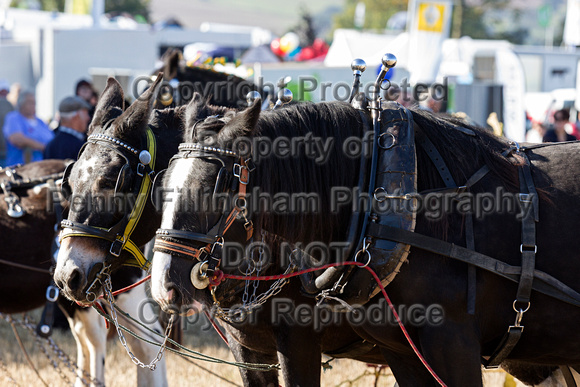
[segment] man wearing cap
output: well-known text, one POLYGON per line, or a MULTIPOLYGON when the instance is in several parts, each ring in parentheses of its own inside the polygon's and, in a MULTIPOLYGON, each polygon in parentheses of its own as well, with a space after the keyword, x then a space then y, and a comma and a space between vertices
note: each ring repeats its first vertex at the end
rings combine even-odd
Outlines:
POLYGON ((5 166, 6 154, 6 144, 3 133, 1 135, 1 131, 4 125, 5 116, 14 110, 13 106, 7 99, 7 94, 8 96, 10 86, 7 80, 3 79, 0 79, 0 167, 5 166))
POLYGON ((87 130, 89 122, 89 116, 88 112, 91 107, 85 100, 77 96, 70 96, 62 100, 59 106, 60 125, 56 131, 56 135, 47 145, 44 151, 44 159, 77 159, 78 152, 86 140, 85 134, 87 130))
POLYGON ((6 165, 10 166, 27 162, 42 160, 42 152, 49 141, 54 137, 53 133, 43 121, 36 116, 36 100, 33 92, 25 91, 18 96, 17 110, 6 115, 4 124, 3 131, 7 144, 7 150, 6 165))

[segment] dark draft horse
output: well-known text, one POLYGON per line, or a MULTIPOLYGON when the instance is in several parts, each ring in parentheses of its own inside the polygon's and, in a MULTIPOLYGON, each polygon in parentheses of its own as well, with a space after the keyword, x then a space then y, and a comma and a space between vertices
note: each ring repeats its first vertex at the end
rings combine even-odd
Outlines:
MULTIPOLYGON (((39 182, 33 186, 12 189, 13 194, 18 196, 20 205, 25 213, 20 217, 12 217, 8 215, 9 206, 5 195, 1 190, 0 201, 0 259, 7 262, 0 263, 0 290, 3 295, 0 301, 0 313, 19 313, 31 310, 41 306, 46 302, 46 290, 51 282, 50 269, 53 264, 51 253, 51 247, 54 241, 56 217, 55 212, 48 210, 51 191, 48 184, 39 182), (11 265, 11 263, 26 266, 18 267, 11 265)), ((28 164, 14 169, 17 175, 23 179, 34 180, 47 176, 54 175, 53 181, 57 179, 56 174, 63 172, 66 165, 64 161, 58 160, 52 160, 28 164)), ((12 180, 6 173, 13 168, 6 168, 0 172, 0 180, 9 185, 12 180)))
MULTIPOLYGON (((63 202, 61 207, 54 204, 61 200, 58 193, 62 173, 69 162, 64 160, 45 160, 14 168, 10 167, 3 170, 0 174, 0 181, 12 187, 9 191, 16 195, 24 213, 19 217, 8 216, 9 208, 5 193, 0 195, 0 241, 2 248, 0 255, 1 262, 0 289, 4 295, 0 300, 0 312, 10 314, 30 311, 46 303, 47 288, 51 283, 52 274, 50 268, 54 266, 53 251, 55 239, 55 225, 57 221, 57 211, 66 211, 67 203, 63 202), (14 178, 8 178, 7 173, 13 174, 14 178)), ((104 382, 104 361, 107 337, 107 330, 103 321, 94 310, 81 308, 60 296, 57 304, 67 315, 77 346, 77 364, 86 374, 78 376, 88 381, 87 374, 94 380, 104 382)), ((113 279, 116 287, 120 288, 135 282, 141 274, 139 269, 130 268, 116 274, 113 279)), ((146 297, 142 289, 135 289, 117 299, 128 310, 146 297)), ((164 369, 160 366, 160 371, 154 375, 150 372, 138 371, 138 380, 143 384, 157 382, 162 384, 165 379, 164 369)), ((152 357, 156 349, 139 348, 152 357)), ((161 330, 160 326, 152 324, 151 328, 161 330)))
MULTIPOLYGON (((268 112, 261 112, 258 102, 240 114, 208 119, 201 123, 189 120, 185 141, 203 146, 244 152, 231 146, 241 137, 276 139, 285 137, 291 139, 310 134, 323 139, 334 138, 334 145, 326 163, 318 163, 304 152, 288 157, 268 157, 256 162, 246 191, 251 193, 255 186, 269 195, 315 193, 320 199, 320 209, 314 212, 258 211, 253 215, 254 235, 262 229, 267 236, 280 237, 290 242, 330 242, 344 240, 351 208, 346 206, 335 212, 330 206, 333 187, 357 187, 360 160, 346 157, 341 147, 349 136, 363 138, 365 127, 357 110, 345 103, 302 104, 268 112)), ((467 264, 411 247, 408 261, 386 289, 395 306, 439 305, 445 314, 441 323, 406 324, 410 336, 434 371, 450 386, 482 385, 481 357, 491 355, 515 316, 512 306, 518 285, 489 272, 477 269, 475 314, 467 313, 467 264)), ((574 289, 579 291, 577 221, 579 214, 580 183, 576 177, 580 167, 580 142, 530 149, 528 155, 533 164, 532 176, 540 195, 540 220, 537 226, 537 269, 548 273, 574 289)), ((522 338, 503 365, 523 381, 532 384, 545 379, 559 365, 580 365, 580 333, 577 327, 578 307, 533 291, 530 310, 522 317, 525 328, 522 338)), ((474 137, 454 128, 459 125, 419 110, 412 110, 413 120, 434 145, 449 167, 453 177, 460 185, 485 164, 491 171, 471 189, 474 194, 495 193, 499 188, 514 195, 519 192, 517 167, 522 163, 521 157, 501 155, 512 144, 474 127, 474 137)), ((257 327, 270 324, 271 312, 265 311, 250 327, 227 323, 228 332, 240 343, 243 358, 253 361, 273 361, 277 352, 283 367, 286 385, 318 385, 321 348, 333 329, 331 325, 318 332, 308 325, 283 321, 266 333, 257 327), (256 329, 257 344, 243 332, 251 332, 256 329)), ((220 208, 204 209, 202 193, 213 193, 222 165, 231 171, 236 160, 222 152, 202 150, 193 145, 191 149, 198 157, 181 157, 172 162, 164 178, 164 188, 189 188, 188 195, 181 195, 178 203, 197 207, 165 204, 161 228, 197 234, 198 243, 169 234, 189 251, 202 248, 208 242, 200 242, 199 235, 205 235, 217 224, 222 214, 220 208), (197 208, 194 212, 178 211, 179 208, 197 208)), ((158 303, 166 307, 171 303, 188 305, 196 301, 211 305, 215 299, 223 305, 229 305, 231 292, 239 282, 228 279, 211 291, 195 289, 190 278, 196 260, 156 248, 152 272, 152 292, 158 303)), ((425 386, 438 384, 420 362, 396 324, 365 318, 352 326, 359 335, 378 346, 401 386, 425 386)), ((493 210, 474 220, 475 250, 511 265, 520 265, 521 223, 513 212, 493 210)), ((437 217, 426 212, 417 214, 415 232, 465 246, 464 213, 450 210, 437 217)), ((417 146, 417 191, 422 192, 444 188, 443 181, 424 150, 417 146)), ((300 282, 293 278, 277 297, 289 297, 297 303, 314 304, 300 295, 300 282)), ((246 231, 235 221, 223 238, 246 244, 246 231)), ((244 380, 249 385, 278 384, 275 374, 244 380)), ((225 272, 239 274, 237 267, 228 266, 228 255, 221 262, 225 272)), ((379 294, 364 305, 368 309, 383 302, 379 294)), ((278 261, 274 268, 280 273, 286 268, 278 261)))
POLYGON ((152 74, 155 75, 162 72, 166 81, 171 85, 171 89, 162 88, 159 101, 154 108, 162 108, 168 105, 172 107, 187 104, 193 97, 195 93, 199 94, 211 105, 237 109, 246 107, 245 95, 252 90, 258 90, 263 97, 267 97, 267 91, 263 90, 250 81, 237 76, 215 71, 209 68, 189 66, 185 63, 181 51, 176 49, 168 49, 162 58, 163 66, 152 74), (166 94, 171 91, 171 96, 166 94))
MULTIPOLYGON (((123 93, 119 84, 111 78, 100 99, 91 126, 89 135, 98 133, 107 135, 139 149, 146 128, 150 127, 155 135, 158 151, 155 168, 158 172, 166 168, 182 140, 186 120, 190 124, 208 116, 225 114, 227 109, 206 104, 198 94, 185 106, 152 111, 155 98, 154 86, 123 112, 123 93)), ((291 352, 282 351, 291 362, 285 371, 299 373, 304 369, 304 375, 315 375, 314 380, 319 379, 321 350, 336 357, 346 356, 373 363, 385 363, 383 357, 374 345, 364 342, 346 323, 314 335, 321 343, 318 352, 306 355, 294 346, 298 343, 306 344, 312 340, 311 329, 306 329, 307 333, 303 335, 291 326, 279 329, 268 323, 260 326, 241 327, 239 331, 231 333, 229 343, 237 360, 255 363, 277 363, 276 348, 272 338, 289 343, 291 352)), ((101 239, 80 237, 63 239, 55 273, 55 282, 70 299, 87 303, 86 290, 93 281, 96 273, 90 269, 104 262, 110 263, 112 272, 117 269, 131 256, 125 251, 117 258, 109 254, 110 243, 101 239)), ((81 197, 114 194, 114 188, 125 161, 110 148, 89 144, 82 153, 70 173, 69 181, 73 195, 81 197)), ((143 245, 154 237, 162 216, 155 208, 153 202, 149 199, 132 237, 136 245, 143 245)), ((118 220, 119 214, 99 211, 98 206, 71 209, 68 219, 100 227, 112 227, 118 220)), ((264 372, 243 370, 242 375, 247 385, 256 380, 261 384, 277 383, 277 372, 264 372)), ((284 291, 295 299, 299 289, 293 285, 284 291)), ((94 289, 98 294, 102 291, 102 285, 98 283, 94 289)), ((136 160, 131 160, 131 168, 136 168, 136 160)), ((129 180, 135 175, 133 170, 128 178, 129 180)), ((302 302, 313 301, 305 298, 302 302)))

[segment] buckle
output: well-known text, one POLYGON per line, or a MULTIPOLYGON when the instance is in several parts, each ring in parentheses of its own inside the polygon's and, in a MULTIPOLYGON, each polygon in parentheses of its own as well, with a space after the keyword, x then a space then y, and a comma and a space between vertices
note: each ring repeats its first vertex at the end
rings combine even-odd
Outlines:
POLYGON ((247 168, 249 172, 253 172, 256 168, 256 166, 252 159, 248 158, 250 159, 245 160, 245 163, 247 168))
POLYGON ((233 167, 233 175, 239 179, 240 183, 247 185, 249 180, 249 174, 250 170, 245 166, 243 166, 237 163, 235 163, 233 167), (244 170, 248 171, 246 172, 248 173, 243 173, 244 170))
POLYGON ((535 255, 537 252, 537 245, 527 245, 521 244, 520 247, 520 253, 523 253, 524 251, 529 252, 533 252, 535 255))
POLYGON ((143 177, 145 172, 145 165, 141 163, 140 162, 137 166, 137 171, 136 171, 138 176, 143 177))
POLYGON ((532 200, 532 195, 528 193, 521 193, 518 195, 520 203, 521 202, 531 202, 532 200))
POLYGON ((115 241, 113 241, 110 248, 110 252, 113 256, 118 257, 119 257, 122 251, 123 247, 124 244, 122 240, 118 239, 115 239, 115 241))

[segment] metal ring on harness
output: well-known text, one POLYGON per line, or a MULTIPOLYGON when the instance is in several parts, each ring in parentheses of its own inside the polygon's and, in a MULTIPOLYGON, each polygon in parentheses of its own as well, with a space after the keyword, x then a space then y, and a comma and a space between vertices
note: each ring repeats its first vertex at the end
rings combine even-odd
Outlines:
POLYGON ((381 81, 380 87, 381 89, 386 91, 391 87, 391 83, 389 79, 384 79, 382 83, 381 81), (388 86, 385 88, 384 89, 382 85, 386 82, 388 82, 388 86))
POLYGON ((530 307, 530 302, 527 303, 527 307, 523 311, 520 307, 519 311, 516 307, 516 302, 517 304, 518 300, 514 300, 513 304, 513 308, 516 313, 522 313, 522 314, 528 311, 530 307))
POLYGON ((362 266, 359 267, 362 268, 367 267, 370 263, 371 259, 371 255, 369 251, 364 249, 362 249, 356 252, 354 259, 355 262, 358 262, 358 258, 361 253, 365 253, 368 255, 368 259, 366 263, 362 266))
POLYGON ((385 201, 388 197, 388 195, 384 187, 380 187, 376 188, 373 194, 374 199, 378 202, 381 203, 385 201), (384 193, 385 196, 380 198, 376 195, 381 192, 381 190, 383 194, 384 193))
POLYGON ((247 206, 247 202, 246 198, 238 196, 235 200, 234 205, 238 210, 242 211, 246 210, 247 206))
POLYGON ((378 139, 378 146, 383 149, 387 150, 390 149, 396 145, 396 139, 394 135, 390 132, 385 132, 380 135, 378 139), (382 137, 387 134, 390 135, 392 139, 392 143, 390 145, 386 146, 381 142, 382 137))
POLYGON ((56 302, 59 296, 59 290, 56 286, 50 285, 47 288, 45 296, 48 302, 56 302))

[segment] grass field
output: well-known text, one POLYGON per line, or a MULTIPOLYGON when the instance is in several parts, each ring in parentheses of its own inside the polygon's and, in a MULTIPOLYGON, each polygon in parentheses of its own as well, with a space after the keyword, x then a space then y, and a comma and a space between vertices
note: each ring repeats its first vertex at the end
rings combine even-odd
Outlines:
MULTIPOLYGON (((177 355, 166 352, 169 386, 188 386, 195 385, 215 387, 241 385, 241 379, 238 371, 234 366, 187 360, 177 355)), ((23 386, 42 386, 42 383, 28 365, 18 345, 11 328, 7 322, 0 319, 0 386, 18 385, 23 386)), ((343 387, 354 386, 392 386, 396 383, 389 369, 384 369, 379 372, 363 363, 347 360, 333 360, 331 369, 322 373, 322 386, 339 386, 343 387)), ((108 344, 106 362, 106 386, 130 386, 136 384, 136 369, 115 336, 108 344)), ((205 322, 201 321, 195 325, 190 325, 183 336, 187 347, 214 357, 234 361, 228 349, 215 332, 202 329, 205 322)), ((69 385, 52 366, 36 344, 34 338, 24 329, 20 327, 19 331, 25 346, 41 376, 51 386, 65 386, 69 385)), ((484 372, 484 382, 486 387, 505 386, 524 386, 500 370, 484 372)), ((55 331, 53 338, 57 345, 74 360, 76 356, 76 347, 71 333, 55 331)), ((36 310, 28 315, 35 320, 39 319, 40 311, 36 310)), ((74 380, 72 373, 65 370, 61 372, 71 381, 74 380)), ((140 359, 147 363, 152 359, 140 359)), ((15 318, 22 317, 18 314, 15 318)))

